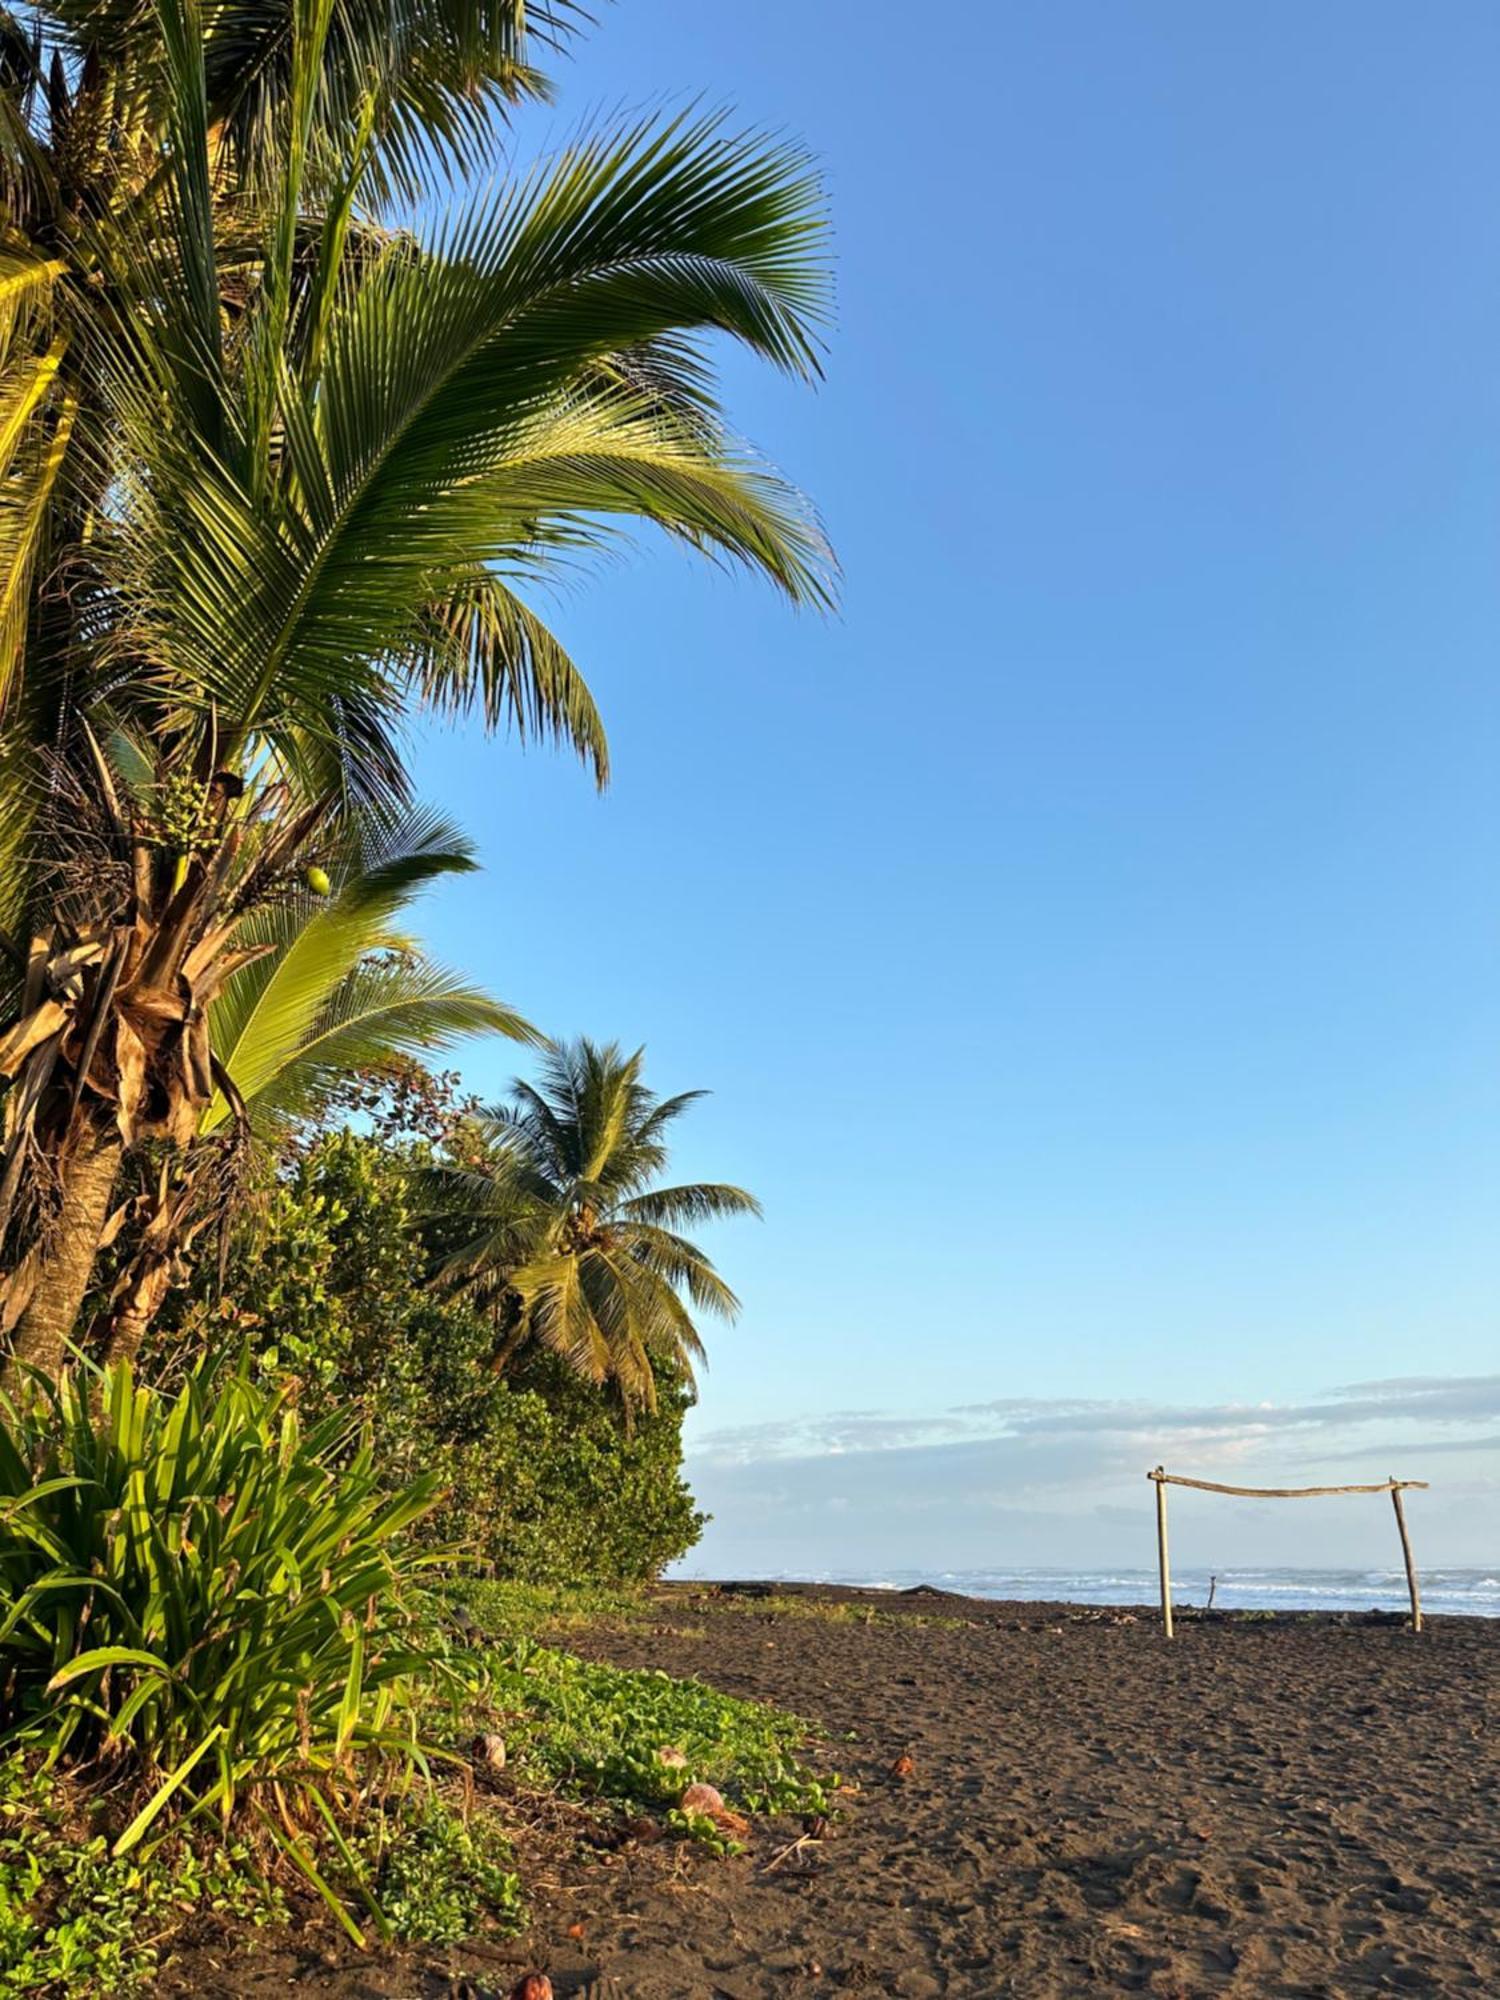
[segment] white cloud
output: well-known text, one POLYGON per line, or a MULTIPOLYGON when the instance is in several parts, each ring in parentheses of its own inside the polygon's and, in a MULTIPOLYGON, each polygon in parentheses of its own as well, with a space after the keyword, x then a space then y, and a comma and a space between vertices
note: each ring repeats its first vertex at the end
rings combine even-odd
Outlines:
POLYGON ((1471 1424, 1500 1418, 1500 1376, 1398 1378, 1333 1388, 1318 1402, 1189 1406, 1106 1399, 998 1399, 931 1414, 899 1415, 874 1411, 832 1412, 703 1433, 691 1449, 694 1458, 732 1464, 856 1451, 894 1451, 918 1446, 988 1439, 1096 1435, 1136 1438, 1186 1434, 1225 1446, 1250 1444, 1273 1432, 1300 1431, 1314 1436, 1374 1422, 1413 1421, 1471 1424))
MULTIPOLYGON (((701 1499, 718 1517, 693 1565, 698 1571, 1005 1567, 1145 1562, 1149 1559, 1147 1467, 1161 1461, 1185 1473, 1249 1484, 1344 1483, 1356 1461, 1374 1482, 1392 1471, 1420 1479, 1428 1454, 1440 1461, 1432 1492, 1413 1501, 1427 1558, 1436 1563, 1494 1562, 1500 1554, 1500 1376, 1400 1378, 1344 1385, 1310 1401, 1197 1406, 1096 1399, 1005 1399, 914 1416, 860 1409, 707 1432, 690 1449, 690 1474, 701 1499)), ((1186 1563, 1388 1561, 1390 1524, 1368 1501, 1319 1503, 1319 1509, 1206 1499, 1183 1508, 1174 1535, 1186 1563)))

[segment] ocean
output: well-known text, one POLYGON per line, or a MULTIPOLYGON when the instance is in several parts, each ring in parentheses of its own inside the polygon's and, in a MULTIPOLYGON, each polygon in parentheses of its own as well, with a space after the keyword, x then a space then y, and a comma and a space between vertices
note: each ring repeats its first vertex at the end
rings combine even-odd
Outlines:
MULTIPOLYGON (((944 1571, 837 1571, 789 1573, 781 1580, 897 1590, 924 1584, 982 1598, 1112 1605, 1157 1604, 1159 1587, 1156 1570, 1121 1568, 1094 1571, 1033 1568, 944 1571)), ((1238 1568, 1218 1571, 1214 1602, 1216 1609, 1407 1610, 1406 1577, 1401 1569, 1290 1569, 1238 1568)), ((1436 1568, 1418 1573, 1424 1614, 1500 1617, 1500 1568, 1436 1568)), ((1180 1606, 1203 1606, 1208 1601, 1210 1571, 1189 1568, 1173 1572, 1173 1602, 1180 1606)))

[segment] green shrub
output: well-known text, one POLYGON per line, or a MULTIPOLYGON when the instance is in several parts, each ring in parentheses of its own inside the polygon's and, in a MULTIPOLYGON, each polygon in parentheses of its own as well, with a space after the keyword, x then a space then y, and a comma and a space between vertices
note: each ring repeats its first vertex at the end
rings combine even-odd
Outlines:
POLYGON ((681 1476, 681 1425, 692 1397, 679 1380, 660 1374, 657 1409, 626 1424, 616 1401, 545 1354, 531 1355, 501 1381, 488 1369, 496 1338, 493 1324, 467 1303, 436 1297, 423 1282, 427 1259, 411 1198, 411 1168, 420 1150, 344 1130, 319 1139, 268 1192, 253 1221, 236 1238, 222 1295, 207 1263, 195 1274, 193 1291, 171 1301, 144 1361, 155 1375, 169 1375, 177 1354, 248 1341, 263 1379, 291 1378, 309 1415, 334 1407, 355 1410, 371 1429, 382 1474, 394 1487, 434 1470, 447 1495, 422 1532, 466 1549, 498 1575, 529 1580, 621 1582, 648 1579, 695 1544, 704 1523, 681 1476))
POLYGON ((213 1809, 227 1824, 241 1805, 253 1806, 267 1833, 321 1886, 306 1843, 263 1809, 263 1791, 273 1779, 311 1827, 332 1823, 321 1794, 353 1773, 360 1754, 421 1760, 416 1731, 417 1679, 445 1672, 419 1619, 419 1574, 430 1560, 401 1539, 437 1497, 430 1477, 394 1497, 383 1490, 368 1443, 350 1451, 347 1422, 334 1416, 304 1433, 297 1416, 240 1372, 217 1379, 194 1372, 173 1399, 137 1385, 124 1365, 105 1374, 97 1390, 68 1377, 0 1410, 0 1730, 58 1760, 132 1779, 139 1808, 112 1844, 115 1857, 131 1852, 169 1802, 190 1813, 213 1809))
POLYGON ((510 1381, 491 1385, 483 1402, 483 1434, 469 1441, 433 1439, 429 1461, 442 1465, 449 1498, 433 1519, 434 1532, 471 1549, 494 1576, 524 1581, 623 1584, 651 1580, 697 1541, 704 1522, 681 1475, 681 1424, 691 1398, 679 1383, 660 1377, 657 1411, 638 1413, 629 1429, 606 1395, 572 1375, 552 1356, 535 1354, 510 1381))

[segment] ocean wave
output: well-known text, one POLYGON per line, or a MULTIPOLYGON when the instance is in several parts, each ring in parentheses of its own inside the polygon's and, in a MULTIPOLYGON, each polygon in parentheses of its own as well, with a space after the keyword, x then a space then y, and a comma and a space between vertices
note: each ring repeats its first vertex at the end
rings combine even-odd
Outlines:
MULTIPOLYGON (((897 1591, 924 1584, 989 1599, 1110 1604, 1154 1603, 1160 1590, 1155 1569, 1117 1567, 1083 1570, 1031 1566, 966 1570, 832 1570, 782 1573, 784 1581, 836 1583, 853 1587, 897 1591)), ((1174 1600, 1184 1606, 1206 1603, 1212 1578, 1215 1603, 1228 1609, 1403 1610, 1408 1604, 1404 1571, 1379 1569, 1207 1568, 1188 1567, 1173 1573, 1174 1600)), ((1430 1614, 1500 1617, 1500 1580, 1486 1568, 1445 1567, 1427 1570, 1420 1578, 1424 1611, 1430 1614)))

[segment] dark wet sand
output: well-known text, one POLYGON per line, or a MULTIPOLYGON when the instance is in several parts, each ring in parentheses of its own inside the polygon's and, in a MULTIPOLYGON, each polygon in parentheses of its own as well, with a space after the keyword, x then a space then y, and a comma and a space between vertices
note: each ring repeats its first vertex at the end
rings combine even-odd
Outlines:
MULTIPOLYGON (((769 1865, 799 1830, 795 1824, 758 1829, 745 1855, 723 1863, 672 1843, 634 1846, 549 1867, 528 1940, 405 1962, 304 1968, 309 1989, 355 1995, 445 1992, 454 1973, 501 1995, 524 1966, 548 1969, 558 1995, 614 2000, 758 2000, 769 1995, 1062 1996, 1135 1992, 1160 1996, 1500 1995, 1500 1622, 1437 1620, 1419 1638, 1395 1624, 1185 1622, 1169 1647, 1150 1616, 907 1598, 905 1608, 964 1621, 837 1623, 721 1607, 684 1589, 670 1595, 659 1626, 576 1638, 576 1649, 625 1665, 662 1667, 797 1710, 838 1736, 822 1753, 859 1787, 827 1838, 769 1865), (889 1773, 903 1753, 915 1764, 905 1781, 889 1773)), ((275 1984, 212 1984, 200 1962, 198 1991, 270 1991, 275 1984)), ((873 1597, 886 1613, 904 1600, 873 1597)))

